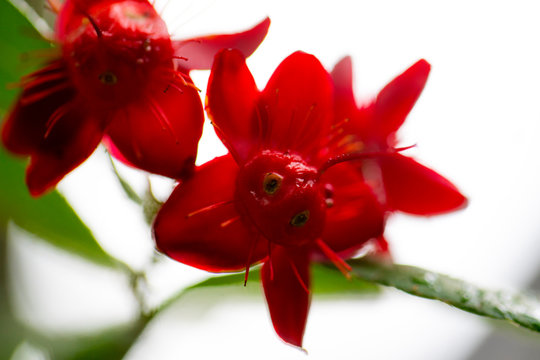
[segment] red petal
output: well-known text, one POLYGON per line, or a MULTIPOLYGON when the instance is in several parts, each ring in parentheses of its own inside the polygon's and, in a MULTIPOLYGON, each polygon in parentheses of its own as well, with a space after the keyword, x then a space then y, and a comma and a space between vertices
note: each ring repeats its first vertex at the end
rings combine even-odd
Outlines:
POLYGON ((103 122, 89 116, 85 112, 83 106, 73 104, 63 116, 56 121, 49 135, 40 143, 38 148, 31 154, 31 161, 27 171, 26 181, 30 192, 33 196, 38 196, 57 184, 65 175, 76 167, 87 158, 88 158, 98 145, 102 137, 104 129, 103 122))
POLYGON ((334 120, 337 124, 347 118, 350 118, 357 110, 354 94, 353 85, 352 59, 347 55, 336 64, 331 74, 334 86, 334 120))
POLYGON ((249 158, 251 152, 258 146, 259 136, 259 124, 257 120, 256 104, 259 93, 252 75, 246 65, 244 56, 237 50, 223 50, 216 57, 209 80, 207 95, 207 111, 215 126, 216 132, 240 164, 249 158))
POLYGON ((430 64, 426 61, 422 59, 417 62, 383 88, 378 95, 375 104, 375 119, 378 123, 381 133, 386 136, 398 130, 403 123, 419 97, 426 83, 430 70, 430 64))
POLYGON ((107 133, 115 148, 114 153, 121 152, 120 160, 127 159, 128 164, 149 172, 175 178, 183 178, 192 171, 197 151, 198 141, 202 133, 203 119, 203 112, 199 94, 193 87, 178 83, 157 91, 154 91, 139 102, 132 103, 124 109, 118 111, 107 130, 107 133))
POLYGON ((320 180, 331 185, 333 204, 327 211, 326 225, 322 238, 325 243, 338 253, 346 251, 349 255, 363 246, 369 239, 381 236, 384 230, 385 216, 383 209, 370 188, 358 173, 353 164, 340 164, 329 169, 320 180))
POLYGON ((303 155, 305 160, 309 160, 309 156, 315 154, 320 148, 321 143, 325 140, 325 136, 330 129, 332 118, 332 84, 330 76, 320 63, 314 56, 297 51, 285 59, 278 67, 272 76, 262 94, 262 117, 267 120, 263 132, 265 139, 264 145, 268 148, 285 152, 290 151, 303 155))
POLYGON ((418 215, 432 215, 449 212, 460 208, 466 206, 466 199, 451 182, 434 171, 422 165, 410 158, 397 154, 393 156, 381 157, 379 160, 383 176, 384 183, 387 195, 388 206, 392 209, 418 215))
POLYGON ((288 248, 277 245, 272 247, 270 258, 263 266, 261 276, 266 299, 275 331, 281 339, 290 344, 301 347, 310 304, 310 295, 308 291, 310 286, 309 253, 306 248, 288 248))
MULTIPOLYGON (((65 0, 56 20, 55 30, 57 39, 61 42, 65 41, 69 34, 80 27, 85 19, 88 19, 88 16, 97 16, 105 9, 116 3, 121 3, 128 4, 128 6, 135 6, 134 3, 138 3, 139 7, 146 8, 146 11, 151 12, 152 16, 157 15, 153 6, 148 0, 132 0, 128 1, 122 0, 65 0)), ((134 14, 125 14, 127 16, 134 14)))
POLYGON ((188 265, 209 271, 226 271, 239 270, 245 268, 248 262, 253 263, 260 261, 266 254, 267 245, 265 240, 259 239, 250 256, 250 252, 257 235, 249 231, 240 218, 233 202, 236 176, 238 167, 230 155, 226 155, 215 159, 198 168, 193 177, 176 188, 158 213, 153 226, 157 247, 163 252, 172 258, 188 265))
POLYGON ((200 37, 178 41, 173 41, 173 46, 176 55, 183 58, 176 61, 177 66, 187 72, 191 70, 202 69, 210 69, 214 60, 214 56, 222 49, 238 49, 245 57, 249 57, 253 53, 263 40, 267 34, 270 23, 270 19, 266 18, 251 29, 239 33, 223 35, 213 35, 200 37))
POLYGON ((66 66, 60 59, 52 62, 42 69, 28 76, 29 82, 24 85, 24 89, 13 109, 7 116, 2 129, 2 141, 5 147, 11 152, 23 155, 27 155, 39 147, 47 131, 47 122, 56 111, 68 105, 74 98, 76 91, 69 84, 66 79, 66 66))

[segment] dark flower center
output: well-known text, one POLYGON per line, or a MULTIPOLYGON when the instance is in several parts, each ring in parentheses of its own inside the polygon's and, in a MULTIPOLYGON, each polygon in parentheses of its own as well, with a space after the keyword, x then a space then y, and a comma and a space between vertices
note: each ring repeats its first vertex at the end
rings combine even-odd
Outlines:
POLYGON ((266 194, 271 195, 275 194, 279 189, 281 185, 283 178, 282 176, 276 173, 267 173, 264 178, 263 183, 263 188, 266 194))
POLYGON ((116 84, 118 80, 116 75, 113 72, 107 71, 103 73, 102 72, 99 76, 99 80, 102 81, 100 82, 106 85, 112 85, 116 84))
POLYGON ((318 172, 314 167, 310 167, 300 156, 265 150, 254 157, 240 168, 238 175, 235 194, 239 210, 248 221, 268 240, 275 243, 288 246, 302 245, 314 241, 321 236, 325 221, 327 205, 324 186, 318 182, 318 172))
POLYGON ((305 225, 309 219, 310 214, 309 210, 305 210, 301 212, 292 217, 291 221, 290 222, 291 225, 297 227, 301 227, 305 225))

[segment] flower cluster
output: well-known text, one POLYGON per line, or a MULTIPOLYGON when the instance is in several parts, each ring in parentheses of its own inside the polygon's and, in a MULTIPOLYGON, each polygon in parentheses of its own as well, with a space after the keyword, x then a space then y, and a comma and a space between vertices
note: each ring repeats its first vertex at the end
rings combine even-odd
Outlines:
POLYGON ((429 67, 423 60, 385 87, 371 107, 356 109, 352 92, 350 67, 347 60, 338 65, 331 76, 314 56, 299 52, 292 54, 279 65, 263 91, 259 91, 241 53, 235 50, 222 50, 215 58, 208 86, 207 110, 218 135, 230 152, 197 168, 193 177, 176 188, 155 219, 154 233, 158 248, 169 256, 183 263, 209 271, 232 271, 246 269, 246 280, 250 265, 263 261, 262 282, 275 330, 285 342, 301 347, 310 301, 310 261, 325 256, 346 274, 350 269, 343 259, 352 255, 371 239, 377 239, 384 249, 383 229, 388 211, 401 210, 425 215, 456 209, 464 204, 465 199, 453 185, 441 176, 399 153, 394 146, 394 133, 407 115, 423 87, 429 67), (382 173, 381 179, 374 179, 377 173, 382 173), (415 208, 417 197, 422 204, 415 208))
POLYGON ((449 180, 401 153, 395 135, 423 90, 431 66, 422 59, 388 84, 368 106, 358 107, 353 95, 351 58, 343 58, 330 74, 314 56, 301 52, 293 53, 279 65, 263 90, 258 89, 245 60, 264 38, 270 24, 268 19, 244 33, 172 41, 162 20, 147 0, 67 0, 59 13, 56 33, 61 55, 24 79, 22 93, 1 129, 4 146, 13 153, 31 156, 26 178, 30 192, 36 196, 56 185, 61 178, 84 160, 102 140, 116 158, 139 169, 181 180, 156 216, 152 229, 158 249, 177 261, 211 272, 244 271, 247 282, 250 266, 262 263, 262 284, 275 331, 287 343, 301 347, 310 304, 310 262, 328 259, 348 277, 350 266, 345 262, 372 239, 383 253, 388 250, 383 233, 387 217, 395 210, 417 215, 432 215, 452 211, 465 205, 466 199, 449 180), (195 168, 194 163, 203 120, 203 110, 198 91, 188 74, 191 69, 212 69, 208 85, 206 111, 229 153, 195 168))

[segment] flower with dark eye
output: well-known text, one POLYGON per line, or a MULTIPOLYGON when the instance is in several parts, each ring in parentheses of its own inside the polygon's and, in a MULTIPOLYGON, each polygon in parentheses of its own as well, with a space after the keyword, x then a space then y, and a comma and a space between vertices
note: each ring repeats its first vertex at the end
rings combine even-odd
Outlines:
POLYGON ((21 79, 22 92, 18 100, 6 117, 2 130, 2 143, 12 153, 31 157, 26 180, 31 194, 37 196, 55 186, 64 176, 87 158, 103 139, 113 155, 126 163, 146 171, 174 178, 184 178, 192 172, 203 123, 203 109, 199 94, 189 75, 189 70, 209 68, 216 52, 223 47, 237 47, 246 55, 251 54, 266 35, 269 18, 244 33, 212 36, 177 41, 171 40, 166 25, 148 0, 66 0, 62 6, 51 0, 51 7, 59 10, 56 27, 56 42, 62 54, 51 60, 41 69, 21 79))
POLYGON ((356 107, 353 91, 351 58, 346 57, 337 64, 332 72, 335 89, 333 140, 333 150, 337 153, 354 153, 387 152, 385 156, 378 157, 358 163, 358 170, 373 187, 379 199, 388 211, 402 211, 410 214, 427 216, 453 211, 466 206, 466 199, 451 182, 436 172, 412 159, 395 151, 397 144, 396 134, 419 97, 426 83, 430 70, 430 64, 424 60, 420 60, 394 79, 381 90, 375 99, 366 106, 356 107))
POLYGON ((263 90, 259 91, 241 53, 234 50, 223 50, 216 56, 208 86, 207 109, 218 135, 226 145, 230 154, 215 159, 197 168, 192 178, 178 186, 156 216, 153 229, 157 247, 170 257, 186 264, 209 271, 235 271, 246 269, 246 281, 250 265, 263 261, 262 282, 274 327, 278 335, 288 343, 301 347, 310 301, 310 260, 325 256, 346 274, 350 269, 342 258, 364 246, 367 241, 383 234, 384 213, 371 190, 353 166, 332 159, 327 156, 328 135, 332 127, 332 78, 315 57, 301 52, 294 53, 281 63, 263 90))

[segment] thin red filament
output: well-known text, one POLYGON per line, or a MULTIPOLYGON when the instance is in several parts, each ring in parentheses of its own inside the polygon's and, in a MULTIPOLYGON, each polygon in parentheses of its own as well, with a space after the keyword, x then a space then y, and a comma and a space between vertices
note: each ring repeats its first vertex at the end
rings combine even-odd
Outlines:
POLYGON ((168 130, 177 144, 179 144, 179 138, 175 130, 166 115, 163 111, 160 105, 150 96, 146 99, 148 99, 150 106, 150 108, 155 118, 159 121, 161 125, 163 130, 168 130))
POLYGON ((321 238, 316 240, 317 245, 324 254, 344 275, 347 279, 351 278, 350 272, 352 269, 346 262, 327 245, 321 238))
POLYGON ((223 206, 228 205, 233 203, 233 200, 226 200, 228 201, 223 201, 212 204, 199 209, 187 214, 186 217, 187 218, 215 209, 219 208, 223 206))
POLYGON ((222 227, 223 228, 228 226, 236 221, 240 219, 240 216, 236 216, 236 217, 231 218, 220 223, 220 227, 222 227))
POLYGON ((45 125, 46 127, 46 131, 44 135, 44 139, 48 138, 49 135, 52 129, 57 122, 70 110, 71 105, 72 104, 68 103, 61 106, 54 111, 51 115, 47 121, 45 125))
POLYGON ((35 93, 27 95, 24 95, 21 99, 21 104, 23 105, 27 105, 36 102, 45 98, 55 93, 70 87, 70 84, 66 82, 62 82, 54 86, 44 89, 43 91, 39 91, 35 93))
POLYGON ((303 289, 304 289, 309 295, 310 291, 308 287, 302 278, 296 266, 292 260, 290 259, 289 258, 289 262, 292 268, 293 272, 298 280, 303 289))

